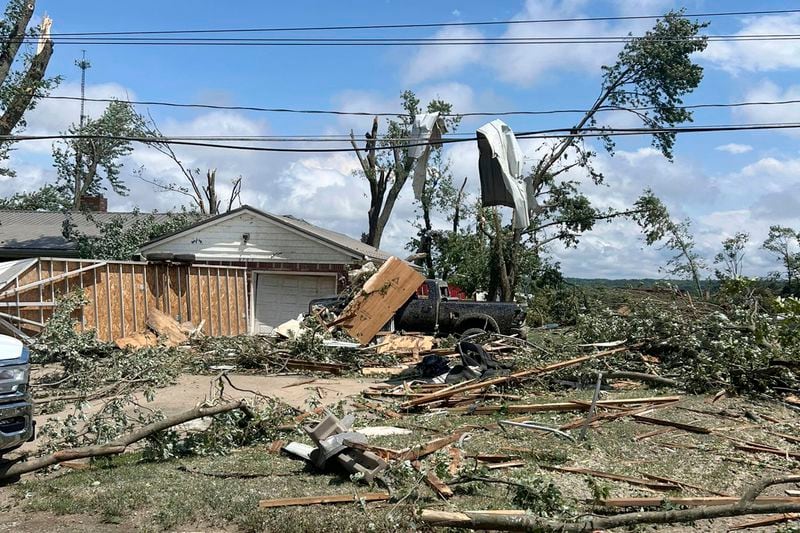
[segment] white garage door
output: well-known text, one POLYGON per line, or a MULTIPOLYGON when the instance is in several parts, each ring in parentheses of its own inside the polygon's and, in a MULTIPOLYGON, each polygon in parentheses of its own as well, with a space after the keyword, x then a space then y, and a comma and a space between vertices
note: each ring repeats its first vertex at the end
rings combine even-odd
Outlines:
POLYGON ((254 333, 269 333, 272 328, 288 320, 296 318, 298 314, 307 312, 309 301, 315 298, 331 296, 336 293, 335 287, 336 281, 334 276, 275 274, 257 274, 255 278, 256 283, 255 292, 255 322, 254 333))

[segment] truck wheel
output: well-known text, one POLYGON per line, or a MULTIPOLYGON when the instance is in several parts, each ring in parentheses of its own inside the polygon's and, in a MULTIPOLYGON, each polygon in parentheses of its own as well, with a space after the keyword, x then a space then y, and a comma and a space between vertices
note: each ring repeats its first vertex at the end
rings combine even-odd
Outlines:
POLYGON ((482 336, 487 334, 487 331, 481 328, 469 328, 461 334, 461 339, 474 339, 482 336))

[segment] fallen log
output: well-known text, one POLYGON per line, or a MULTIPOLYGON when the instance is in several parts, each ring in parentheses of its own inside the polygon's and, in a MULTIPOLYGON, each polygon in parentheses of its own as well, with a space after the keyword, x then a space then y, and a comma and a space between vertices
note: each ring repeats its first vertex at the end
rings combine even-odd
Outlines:
POLYGON ((14 477, 39 470, 63 462, 92 457, 99 457, 123 453, 129 446, 149 436, 174 426, 199 418, 216 415, 238 409, 247 410, 247 403, 243 400, 238 400, 207 407, 197 407, 188 411, 174 415, 142 427, 135 431, 105 444, 60 450, 48 455, 23 462, 9 465, 0 465, 0 480, 14 477))
POLYGON ((655 425, 666 426, 672 427, 689 432, 701 434, 709 434, 712 432, 710 429, 698 426, 660 419, 638 414, 633 415, 634 420, 655 425))
MULTIPOLYGON (((466 528, 505 531, 527 531, 580 533, 646 524, 668 524, 690 522, 707 519, 756 514, 795 513, 800 511, 800 498, 790 499, 756 498, 762 491, 769 486, 800 481, 800 475, 778 478, 766 478, 749 487, 740 499, 733 498, 734 502, 723 505, 700 506, 691 509, 626 513, 607 517, 593 517, 583 520, 568 522, 549 519, 521 513, 515 510, 504 512, 451 512, 432 510, 422 510, 421 520, 429 526, 466 528)), ((649 498, 651 506, 660 506, 663 502, 662 498, 649 498)), ((669 500, 675 503, 680 499, 669 500)))
POLYGON ((628 350, 627 346, 617 348, 551 364, 543 367, 539 367, 518 372, 508 375, 474 383, 466 384, 462 386, 456 386, 420 397, 414 398, 400 405, 401 408, 406 409, 417 406, 448 398, 454 395, 474 390, 482 390, 494 385, 498 385, 528 379, 550 373, 586 362, 597 358, 604 357, 628 350))

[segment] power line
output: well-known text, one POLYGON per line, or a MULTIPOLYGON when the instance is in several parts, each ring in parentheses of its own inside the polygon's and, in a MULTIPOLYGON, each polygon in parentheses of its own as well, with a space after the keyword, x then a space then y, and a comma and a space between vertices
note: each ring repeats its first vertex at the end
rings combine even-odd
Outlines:
MULTIPOLYGON (((633 40, 646 38, 642 36, 601 36, 573 37, 482 38, 467 39, 461 40, 452 38, 408 39, 273 39, 200 39, 186 38, 141 40, 137 39, 71 40, 53 39, 54 44, 65 45, 168 46, 269 47, 315 47, 319 46, 334 47, 437 46, 502 46, 566 45, 624 44, 633 40)), ((650 38, 654 41, 666 43, 671 42, 701 41, 716 42, 779 42, 800 40, 800 34, 743 34, 739 35, 700 35, 683 38, 650 38)))
MULTIPOLYGON (((229 105, 201 103, 186 103, 152 100, 126 100, 111 98, 91 98, 85 97, 84 101, 102 103, 121 102, 133 105, 196 109, 224 110, 319 115, 399 117, 409 115, 399 112, 379 112, 289 108, 229 105)), ((566 109, 532 110, 486 111, 445 114, 443 116, 477 117, 486 116, 526 116, 560 114, 584 114, 590 110, 583 108, 566 109)), ((788 100, 746 101, 726 103, 706 103, 675 106, 680 109, 696 109, 729 108, 756 106, 767 106, 800 104, 800 99, 786 99, 788 100)), ((613 106, 603 106, 598 110, 602 112, 635 111, 646 111, 656 109, 651 106, 645 107, 621 108, 613 106)), ((80 96, 57 95, 41 95, 37 98, 57 100, 82 100, 80 96)))
MULTIPOLYGON (((94 139, 118 140, 148 144, 165 144, 246 151, 296 153, 350 153, 356 151, 365 151, 361 148, 288 148, 284 147, 219 144, 225 141, 233 141, 238 139, 257 140, 250 137, 199 136, 185 137, 172 136, 156 137, 89 135, 83 134, 61 134, 57 135, 10 135, 0 137, 0 141, 13 142, 44 140, 94 139)), ((563 128, 523 132, 516 134, 517 139, 562 139, 566 137, 585 138, 668 134, 703 133, 717 132, 800 129, 800 123, 787 123, 716 125, 655 128, 620 128, 616 129, 586 128, 578 132, 563 128)), ((475 137, 456 139, 444 139, 436 143, 403 143, 402 148, 476 141, 475 137)), ((393 150, 397 146, 389 143, 378 143, 375 150, 393 150)))
MULTIPOLYGON (((536 19, 460 22, 380 24, 356 25, 275 27, 211 29, 146 30, 95 32, 79 32, 51 33, 55 37, 71 37, 143 35, 211 34, 216 33, 256 33, 279 32, 330 31, 355 30, 399 29, 455 27, 492 26, 584 22, 618 21, 656 19, 663 18, 664 14, 653 15, 610 16, 600 17, 580 17, 536 19)), ((688 18, 704 18, 738 16, 750 16, 800 13, 800 9, 787 9, 783 10, 762 10, 690 13, 682 15, 688 18)))

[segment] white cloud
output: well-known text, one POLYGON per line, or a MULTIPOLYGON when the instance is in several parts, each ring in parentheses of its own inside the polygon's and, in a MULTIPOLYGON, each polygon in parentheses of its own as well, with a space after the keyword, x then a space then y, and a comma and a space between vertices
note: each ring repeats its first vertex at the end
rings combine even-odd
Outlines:
MULTIPOLYGON (((428 45, 420 46, 404 69, 402 77, 407 84, 413 84, 433 79, 440 79, 457 73, 470 64, 478 62, 481 58, 481 44, 457 44, 453 45, 428 45)), ((472 28, 466 27, 446 27, 436 32, 433 37, 439 39, 479 39, 484 37, 482 33, 472 28)))
MULTIPOLYGON (((795 69, 800 67, 800 42, 793 40, 741 40, 737 41, 711 41, 701 56, 717 67, 732 73, 771 71, 787 69, 795 69)), ((756 17, 748 17, 743 20, 742 29, 734 35, 763 34, 800 34, 800 14, 782 14, 756 17)))
MULTIPOLYGON (((740 117, 747 122, 756 123, 800 122, 800 102, 774 105, 755 105, 742 107, 733 109, 735 116, 740 117)), ((746 90, 743 99, 744 101, 755 102, 800 101, 800 85, 792 85, 782 88, 772 81, 764 80, 746 90)), ((793 129, 777 130, 787 135, 796 136, 800 135, 800 131, 793 129)))
POLYGON ((736 143, 730 143, 718 146, 714 149, 736 155, 746 153, 752 151, 753 147, 749 145, 736 143))

